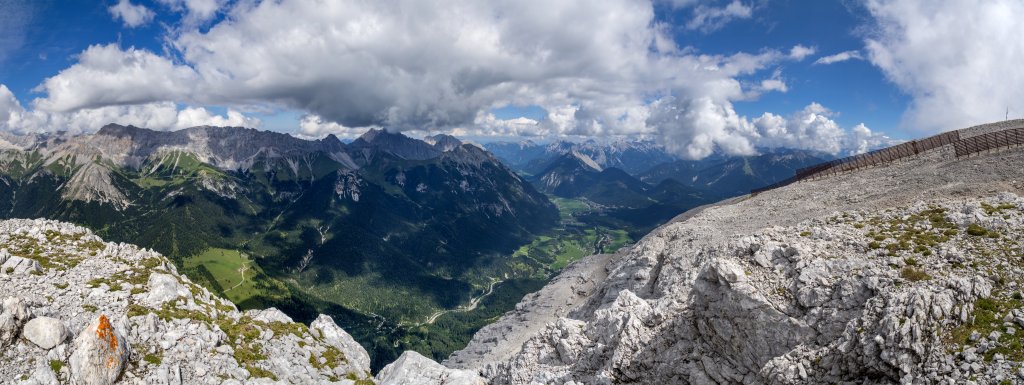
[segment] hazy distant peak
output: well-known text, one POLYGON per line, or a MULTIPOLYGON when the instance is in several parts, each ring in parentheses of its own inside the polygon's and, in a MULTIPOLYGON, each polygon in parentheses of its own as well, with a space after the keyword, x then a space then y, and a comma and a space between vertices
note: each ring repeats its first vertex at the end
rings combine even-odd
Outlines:
POLYGON ((129 125, 126 126, 112 123, 113 124, 108 124, 100 128, 96 133, 96 135, 100 135, 118 137, 133 136, 140 132, 145 131, 154 132, 154 131, 129 125))
POLYGON ((428 136, 423 139, 424 142, 431 145, 436 149, 443 152, 447 152, 459 147, 463 144, 459 139, 453 136, 445 134, 436 134, 438 135, 428 136))
MULTIPOLYGON (((364 141, 371 143, 375 141, 379 137, 383 135, 387 135, 388 134, 385 130, 381 129, 374 128, 367 131, 357 138, 357 140, 361 139, 364 141)), ((396 135, 401 135, 400 133, 396 135)))
POLYGON ((572 150, 569 155, 579 160, 582 164, 599 172, 604 170, 601 166, 590 157, 575 150, 572 150))

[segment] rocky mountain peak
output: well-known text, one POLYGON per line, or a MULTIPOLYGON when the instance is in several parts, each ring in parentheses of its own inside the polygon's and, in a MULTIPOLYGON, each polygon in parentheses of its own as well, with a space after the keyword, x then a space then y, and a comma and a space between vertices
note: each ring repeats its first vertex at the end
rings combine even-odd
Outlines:
POLYGON ((335 143, 339 144, 343 144, 343 143, 336 135, 332 134, 328 134, 327 136, 320 140, 321 141, 325 143, 329 143, 333 144, 335 143))
POLYGON ((131 137, 142 131, 156 132, 155 131, 137 127, 130 125, 122 125, 111 123, 100 128, 96 133, 96 135, 100 135, 116 137, 131 137))
POLYGON ((388 153, 403 159, 412 160, 423 160, 436 158, 443 152, 426 142, 408 137, 399 132, 393 133, 389 131, 381 129, 371 129, 351 143, 350 146, 357 149, 374 149, 388 153))
POLYGON ((371 143, 379 136, 389 134, 386 130, 378 128, 372 128, 359 136, 356 140, 362 140, 371 143))
POLYGON ((444 152, 450 151, 462 145, 462 141, 453 136, 445 134, 438 134, 431 136, 426 136, 423 141, 433 146, 438 150, 444 152))

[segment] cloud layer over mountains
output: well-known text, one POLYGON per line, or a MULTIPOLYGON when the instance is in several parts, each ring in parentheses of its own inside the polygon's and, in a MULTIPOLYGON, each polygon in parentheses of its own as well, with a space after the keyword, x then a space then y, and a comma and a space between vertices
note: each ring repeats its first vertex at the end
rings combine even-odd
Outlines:
MULTIPOLYGON (((295 134, 314 137, 333 133, 349 136, 373 125, 393 130, 446 131, 464 135, 527 136, 654 136, 683 156, 699 158, 718 148, 732 154, 750 154, 756 146, 783 145, 817 149, 835 153, 859 150, 888 141, 861 125, 843 130, 830 118, 834 115, 816 102, 790 116, 767 112, 754 119, 737 114, 732 103, 788 90, 779 66, 812 57, 813 47, 797 46, 721 55, 704 54, 675 44, 669 28, 655 18, 655 5, 647 0, 501 0, 495 1, 449 0, 429 3, 407 0, 388 2, 282 0, 257 2, 179 1, 162 0, 164 5, 184 14, 182 25, 170 29, 163 54, 115 44, 92 45, 78 56, 77 62, 40 84, 30 109, 18 103, 6 88, 0 89, 0 128, 24 131, 56 130, 87 131, 111 121, 168 130, 195 124, 259 125, 239 111, 296 110, 304 114, 295 134), (548 113, 544 119, 499 119, 490 111, 508 105, 541 107, 548 113), (233 106, 223 115, 217 115, 200 106, 233 106)), ((879 20, 879 33, 867 40, 867 56, 895 82, 916 97, 911 119, 949 100, 928 90, 945 88, 926 78, 936 64, 909 58, 921 49, 913 31, 918 25, 900 18, 901 1, 872 0, 866 6, 879 20)), ((677 0, 672 6, 693 9, 693 18, 685 28, 710 32, 726 23, 751 17, 756 8, 737 0, 718 7, 677 0)), ((944 118, 962 121, 948 115, 976 113, 946 108, 944 118)), ((146 14, 127 0, 117 6, 146 14)), ((145 22, 119 14, 126 24, 145 22)))

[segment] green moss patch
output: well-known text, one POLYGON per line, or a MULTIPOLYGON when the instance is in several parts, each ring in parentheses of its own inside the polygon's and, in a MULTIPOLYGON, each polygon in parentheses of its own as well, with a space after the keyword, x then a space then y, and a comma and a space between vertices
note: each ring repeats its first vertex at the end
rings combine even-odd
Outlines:
POLYGON ((928 280, 932 277, 924 271, 909 266, 902 269, 900 275, 904 279, 914 282, 928 280))
POLYGON ((976 342, 970 341, 970 336, 976 332, 985 337, 989 336, 994 330, 1001 333, 996 347, 986 351, 983 355, 986 361, 991 361, 995 354, 1001 354, 1011 361, 1024 361, 1024 329, 1015 328, 1015 334, 1007 334, 1004 326, 1003 317, 1008 311, 1022 307, 1022 300, 998 292, 987 298, 979 298, 974 305, 974 312, 971 321, 952 329, 942 337, 948 343, 955 346, 972 346, 976 342))

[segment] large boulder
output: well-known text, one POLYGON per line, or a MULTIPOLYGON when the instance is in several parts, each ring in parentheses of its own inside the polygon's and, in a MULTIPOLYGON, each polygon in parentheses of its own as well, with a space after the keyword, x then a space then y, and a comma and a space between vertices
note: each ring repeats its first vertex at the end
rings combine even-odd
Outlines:
POLYGON ((69 367, 73 383, 79 385, 108 385, 114 383, 127 365, 130 354, 130 348, 127 340, 122 333, 116 330, 105 315, 101 315, 85 328, 74 341, 73 351, 69 359, 69 367))
POLYGON ((375 378, 375 382, 379 385, 486 385, 486 380, 474 372, 468 370, 450 369, 439 364, 413 351, 406 351, 394 362, 384 367, 375 378))
POLYGON ((20 333, 22 327, 32 316, 30 309, 21 299, 13 297, 9 297, 4 300, 0 309, 0 348, 6 347, 13 343, 20 333))
POLYGON ((315 337, 320 338, 330 345, 336 348, 344 354, 348 365, 347 372, 361 374, 370 373, 370 358, 364 348, 360 345, 344 330, 337 325, 330 316, 321 314, 310 326, 310 331, 315 337))
POLYGON ((51 349, 63 342, 70 336, 68 331, 64 324, 59 320, 51 317, 38 317, 32 319, 25 324, 22 333, 23 337, 27 339, 41 348, 46 349, 51 349))
POLYGON ((148 305, 158 308, 164 303, 170 301, 183 297, 187 298, 191 296, 189 289, 179 282, 175 276, 167 274, 152 273, 149 278, 148 283, 149 290, 144 302, 148 305))

